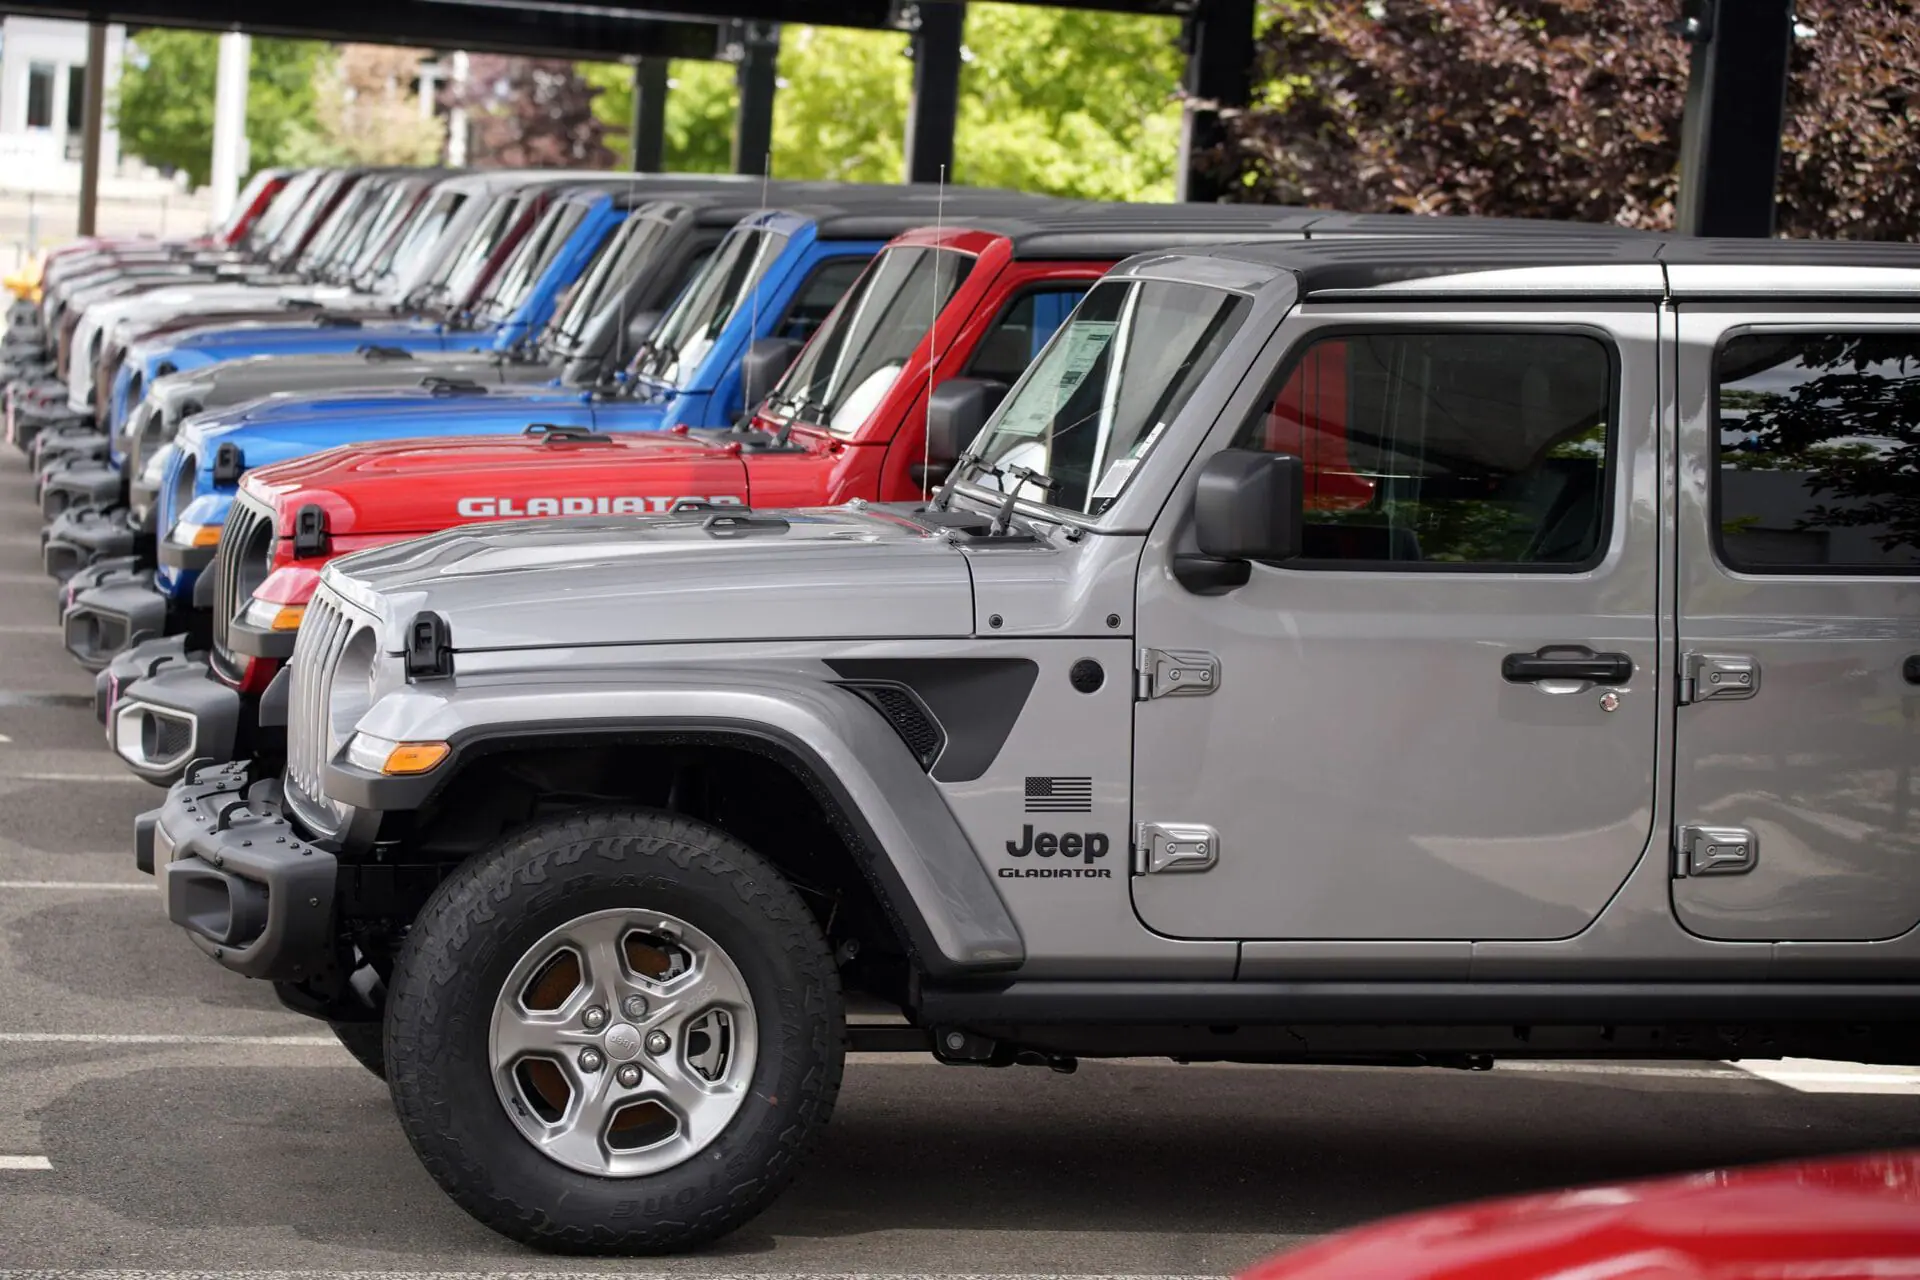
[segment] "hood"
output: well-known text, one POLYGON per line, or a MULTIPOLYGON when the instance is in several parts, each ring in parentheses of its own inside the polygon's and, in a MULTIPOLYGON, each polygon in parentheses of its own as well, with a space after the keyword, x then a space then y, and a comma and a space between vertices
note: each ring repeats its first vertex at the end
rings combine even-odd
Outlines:
POLYGON ((288 350, 300 353, 355 352, 368 345, 392 345, 404 348, 437 350, 443 345, 465 342, 473 346, 491 346, 495 335, 482 331, 449 331, 433 323, 387 319, 359 319, 358 323, 343 323, 347 316, 325 323, 294 321, 284 315, 252 321, 236 321, 233 325, 207 329, 183 335, 175 349, 199 353, 208 361, 268 355, 288 350))
POLYGON ((481 397, 461 397, 440 401, 428 400, 383 413, 364 408, 359 412, 293 413, 255 418, 250 413, 262 403, 196 417, 180 430, 179 438, 203 469, 209 467, 220 445, 231 442, 241 450, 243 468, 250 469, 352 443, 426 437, 522 434, 533 423, 591 426, 591 408, 572 395, 543 401, 502 396, 488 403, 481 397))
POLYGON ((352 433, 351 423, 357 415, 406 414, 516 413, 533 414, 522 422, 547 420, 537 415, 565 405, 588 409, 582 392, 564 389, 536 390, 520 387, 506 389, 484 387, 479 392, 437 393, 419 383, 433 373, 424 369, 410 386, 358 390, 336 395, 309 393, 275 396, 248 403, 208 417, 207 421, 222 426, 244 423, 265 425, 326 419, 344 436, 352 433))
POLYGON ((520 384, 523 389, 542 386, 554 378, 551 366, 509 362, 488 352, 417 352, 413 358, 371 357, 356 350, 290 355, 263 355, 226 360, 152 382, 149 396, 164 396, 170 412, 189 399, 206 409, 226 409, 279 394, 283 399, 314 395, 347 385, 360 390, 383 388, 418 388, 422 379, 430 375, 465 378, 486 385, 520 384), (171 387, 174 378, 182 379, 180 391, 171 387))
POLYGON ((243 485, 275 508, 277 529, 291 531, 295 512, 311 503, 326 512, 328 532, 337 537, 402 536, 438 531, 470 521, 534 516, 631 515, 667 512, 683 498, 744 507, 748 501, 747 470, 737 450, 676 436, 648 435, 586 440, 507 438, 406 439, 382 444, 343 446, 248 473, 243 485))
POLYGON ((417 612, 430 609, 447 621, 456 651, 687 642, 959 637, 973 634, 973 592, 966 558, 946 539, 887 511, 843 507, 754 513, 746 527, 710 526, 707 512, 626 518, 520 521, 472 525, 344 557, 328 566, 325 579, 356 603, 381 615, 385 644, 394 650, 417 612))

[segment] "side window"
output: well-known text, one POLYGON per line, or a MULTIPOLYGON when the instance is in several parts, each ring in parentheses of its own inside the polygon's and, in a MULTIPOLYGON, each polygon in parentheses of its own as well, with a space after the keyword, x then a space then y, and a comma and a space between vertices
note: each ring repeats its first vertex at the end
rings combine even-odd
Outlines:
POLYGON ((799 290, 774 336, 806 342, 817 331, 837 302, 851 287, 868 265, 868 259, 840 258, 821 264, 799 290))
POLYGON ((967 365, 965 376, 998 381, 1011 386, 1022 374, 1087 289, 1088 284, 1076 284, 1070 287, 1037 289, 1025 293, 1005 306, 981 339, 967 365))
POLYGON ((1735 570, 1769 573, 1871 572, 1906 575, 1920 574, 1920 335, 1891 333, 1833 334, 1744 334, 1727 341, 1716 356, 1717 429, 1714 502, 1721 558, 1735 570))
POLYGON ((1236 437, 1236 446, 1293 454, 1305 464, 1304 568, 1383 564, 1397 567, 1578 568, 1598 560, 1607 542, 1610 478, 1615 469, 1611 433, 1613 362, 1610 349, 1596 338, 1575 333, 1346 333, 1316 340, 1294 359, 1278 386, 1236 437))

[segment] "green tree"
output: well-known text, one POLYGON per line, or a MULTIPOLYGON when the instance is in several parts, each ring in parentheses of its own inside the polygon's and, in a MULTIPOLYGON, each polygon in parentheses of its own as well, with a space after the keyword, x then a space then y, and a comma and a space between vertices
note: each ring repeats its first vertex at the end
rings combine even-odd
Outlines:
MULTIPOLYGON (((210 33, 148 28, 135 33, 113 109, 124 150, 154 165, 185 171, 194 187, 206 184, 210 175, 214 92, 218 37, 210 33)), ((256 38, 252 41, 247 116, 250 168, 274 165, 314 112, 314 76, 317 66, 334 56, 331 47, 319 42, 256 38)))
MULTIPOLYGON (((976 2, 969 7, 953 181, 978 186, 1002 186, 1096 199, 1171 200, 1179 132, 1177 22, 1172 19, 976 2)), ((901 178, 912 69, 904 33, 831 27, 788 26, 782 34, 771 168, 776 177, 895 182, 901 178)), ((673 62, 667 112, 667 165, 681 172, 721 171, 728 167, 736 97, 733 68, 722 63, 673 62)), ((602 91, 595 106, 611 129, 626 130, 631 112, 631 71, 615 64, 599 64, 585 74, 602 91)))
MULTIPOLYGON (((676 59, 670 63, 666 129, 666 168, 673 172, 693 173, 728 172, 731 162, 730 142, 737 96, 733 67, 722 63, 676 59)), ((593 106, 627 163, 631 163, 632 147, 629 135, 633 105, 633 69, 616 63, 581 63, 579 71, 588 84, 599 90, 593 106)))
POLYGON ((1089 198, 1124 200, 1172 200, 1181 115, 1176 95, 1183 60, 1176 47, 1177 20, 1084 10, 1059 10, 1008 4, 970 3, 964 39, 970 58, 963 71, 960 119, 956 137, 955 177, 970 185, 1007 187, 1089 198))

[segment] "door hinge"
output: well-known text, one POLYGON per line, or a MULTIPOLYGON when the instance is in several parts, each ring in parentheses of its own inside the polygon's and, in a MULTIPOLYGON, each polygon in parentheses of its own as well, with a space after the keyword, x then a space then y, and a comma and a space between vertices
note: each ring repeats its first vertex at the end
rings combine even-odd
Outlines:
POLYGON ((1163 650, 1143 647, 1139 650, 1136 674, 1136 700, 1142 701, 1171 696, 1204 696, 1212 693, 1219 684, 1220 670, 1218 659, 1210 652, 1189 650, 1163 650))
POLYGON ((1713 826, 1686 825, 1680 828, 1676 851, 1675 876, 1680 877, 1744 874, 1752 871, 1757 864, 1758 849, 1756 833, 1748 829, 1713 826))
POLYGON ((1204 825, 1185 823, 1141 823, 1136 824, 1134 855, 1135 873, 1146 874, 1207 871, 1217 863, 1219 852, 1219 835, 1213 828, 1204 825))
POLYGON ((1680 705, 1711 701, 1739 700, 1753 697, 1758 691, 1761 675, 1759 663, 1750 655, 1687 652, 1683 655, 1679 694, 1680 705))

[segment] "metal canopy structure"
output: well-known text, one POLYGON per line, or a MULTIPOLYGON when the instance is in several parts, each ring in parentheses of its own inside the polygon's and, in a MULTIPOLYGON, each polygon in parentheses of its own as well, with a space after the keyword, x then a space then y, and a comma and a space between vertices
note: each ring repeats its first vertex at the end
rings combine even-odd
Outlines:
MULTIPOLYGON (((914 71, 905 150, 908 181, 931 181, 953 166, 965 0, 665 0, 334 0, 326 6, 238 0, 0 0, 7 12, 137 26, 172 26, 282 36, 631 61, 635 69, 634 145, 636 168, 661 168, 667 59, 716 59, 736 65, 740 91, 733 148, 735 170, 758 174, 768 165, 780 27, 792 23, 902 31, 910 35, 914 71)), ((1771 235, 1793 20, 1791 0, 1673 0, 1677 16, 1667 31, 1693 46, 1682 150, 1681 230, 1695 234, 1771 235)), ((1215 200, 1231 194, 1209 170, 1208 154, 1223 138, 1219 114, 1250 102, 1257 0, 1014 0, 1019 3, 1179 18, 1187 66, 1182 85, 1196 104, 1185 113, 1178 181, 1181 199, 1215 200)), ((98 119, 98 101, 92 101, 88 122, 98 119)))
MULTIPOLYGON (((737 66, 739 100, 733 144, 734 168, 750 174, 763 171, 770 149, 780 27, 795 23, 907 32, 915 70, 906 149, 909 181, 931 181, 953 166, 965 0, 717 0, 695 6, 686 0, 335 0, 329 4, 264 4, 256 0, 5 0, 8 12, 107 23, 245 32, 250 35, 391 43, 547 56, 630 60, 635 66, 634 152, 637 168, 658 168, 663 149, 665 59, 723 60, 737 66)), ((1050 0, 1048 6, 1179 18, 1191 66, 1185 84, 1198 97, 1228 106, 1244 104, 1250 94, 1254 0, 1050 0)), ((1182 150, 1197 157, 1213 139, 1202 120, 1203 145, 1182 150)), ((1202 179, 1191 192, 1197 198, 1215 198, 1202 179)))

